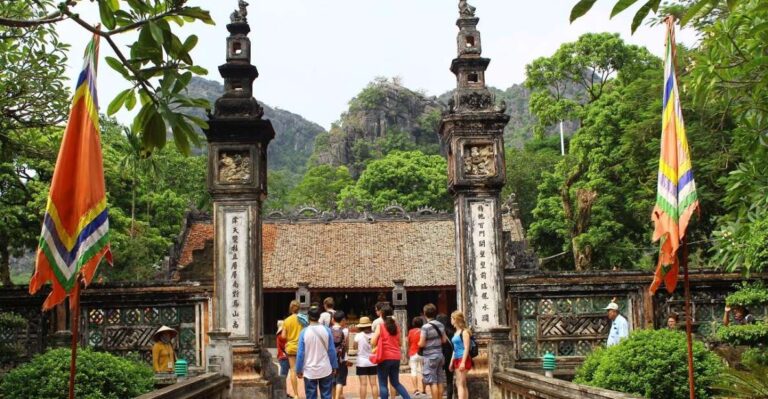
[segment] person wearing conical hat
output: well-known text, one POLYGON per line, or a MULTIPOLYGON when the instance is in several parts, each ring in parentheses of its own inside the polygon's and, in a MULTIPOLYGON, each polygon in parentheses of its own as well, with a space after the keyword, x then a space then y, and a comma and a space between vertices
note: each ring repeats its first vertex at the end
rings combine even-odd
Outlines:
POLYGON ((172 343, 173 338, 175 338, 177 334, 176 330, 166 326, 162 326, 153 336, 154 344, 152 349, 153 361, 153 368, 156 373, 170 373, 174 371, 175 357, 174 349, 172 343))

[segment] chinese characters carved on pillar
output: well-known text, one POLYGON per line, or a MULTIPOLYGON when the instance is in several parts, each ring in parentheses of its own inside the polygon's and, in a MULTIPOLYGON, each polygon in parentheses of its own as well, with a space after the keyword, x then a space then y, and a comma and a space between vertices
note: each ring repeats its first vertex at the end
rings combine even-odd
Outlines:
POLYGON ((248 252, 249 240, 248 213, 244 211, 224 212, 225 222, 225 282, 226 286, 225 303, 220 310, 226 313, 226 329, 231 332, 233 336, 248 336, 247 322, 249 297, 250 292, 247 285, 247 279, 249 272, 248 252))

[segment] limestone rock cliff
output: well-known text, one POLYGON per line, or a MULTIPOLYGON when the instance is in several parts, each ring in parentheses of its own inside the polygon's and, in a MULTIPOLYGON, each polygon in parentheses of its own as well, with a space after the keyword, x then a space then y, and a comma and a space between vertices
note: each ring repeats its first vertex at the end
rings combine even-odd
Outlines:
POLYGON ((439 145, 437 130, 441 113, 444 107, 435 97, 430 97, 402 86, 397 78, 390 80, 379 78, 371 83, 349 102, 349 108, 332 127, 329 133, 318 135, 311 162, 315 164, 346 165, 355 177, 363 170, 366 162, 384 155, 389 151, 398 149, 407 150, 418 149, 428 153, 439 153, 439 145))
MULTIPOLYGON (((299 115, 283 110, 270 107, 257 98, 264 109, 264 118, 271 121, 276 132, 276 137, 270 144, 268 148, 268 169, 273 170, 288 170, 296 174, 302 174, 306 167, 307 160, 313 151, 316 137, 326 131, 318 124, 308 121, 299 115)), ((193 77, 189 85, 188 90, 190 96, 206 98, 213 104, 218 97, 223 93, 223 85, 218 82, 197 77, 193 77)))

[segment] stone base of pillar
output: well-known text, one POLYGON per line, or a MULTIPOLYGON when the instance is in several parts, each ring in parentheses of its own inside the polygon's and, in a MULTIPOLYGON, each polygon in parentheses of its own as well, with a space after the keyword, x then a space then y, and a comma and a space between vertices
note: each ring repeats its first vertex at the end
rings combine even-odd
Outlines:
POLYGON ((265 349, 260 349, 250 346, 233 347, 233 382, 231 399, 281 399, 286 397, 285 381, 279 374, 278 370, 272 359, 271 354, 265 349))
MULTIPOLYGON (((215 331, 208 332, 209 339, 209 343, 206 348, 207 363, 207 372, 219 373, 231 379, 233 374, 233 368, 232 349, 229 340, 230 332, 224 331, 215 331)), ((232 386, 230 385, 230 391, 232 386)))
POLYGON ((483 396, 492 399, 503 399, 503 392, 494 385, 492 379, 493 373, 514 367, 515 359, 513 341, 510 340, 510 333, 511 329, 508 327, 502 327, 500 328, 495 328, 490 331, 490 340, 488 344, 489 376, 488 381, 489 389, 488 396, 483 396))
POLYGON ((471 398, 481 398, 502 399, 501 392, 496 390, 493 384, 492 377, 494 372, 510 367, 514 366, 514 353, 512 343, 509 339, 510 328, 506 327, 494 328, 487 332, 476 333, 475 338, 479 347, 479 353, 477 357, 473 359, 473 368, 467 376, 468 391, 471 398))

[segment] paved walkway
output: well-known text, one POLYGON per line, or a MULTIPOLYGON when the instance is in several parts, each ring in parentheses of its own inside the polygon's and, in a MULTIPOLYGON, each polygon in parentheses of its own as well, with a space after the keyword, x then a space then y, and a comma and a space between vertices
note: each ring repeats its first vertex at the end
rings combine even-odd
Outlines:
MULTIPOLYGON (((350 375, 347 380, 347 384, 344 390, 344 399, 359 399, 359 378, 354 373, 354 367, 350 371, 350 375)), ((408 390, 412 397, 414 391, 411 379, 410 374, 400 374, 400 381, 408 390)), ((305 398, 303 383, 299 381, 300 398, 305 398)), ((371 398, 371 392, 370 387, 368 387, 367 398, 371 398)), ((422 396, 417 396, 417 398, 424 399, 428 399, 427 395, 422 396)), ((288 387, 289 393, 295 397, 292 391, 292 388, 288 387)), ((286 385, 290 385, 289 380, 286 385)))

